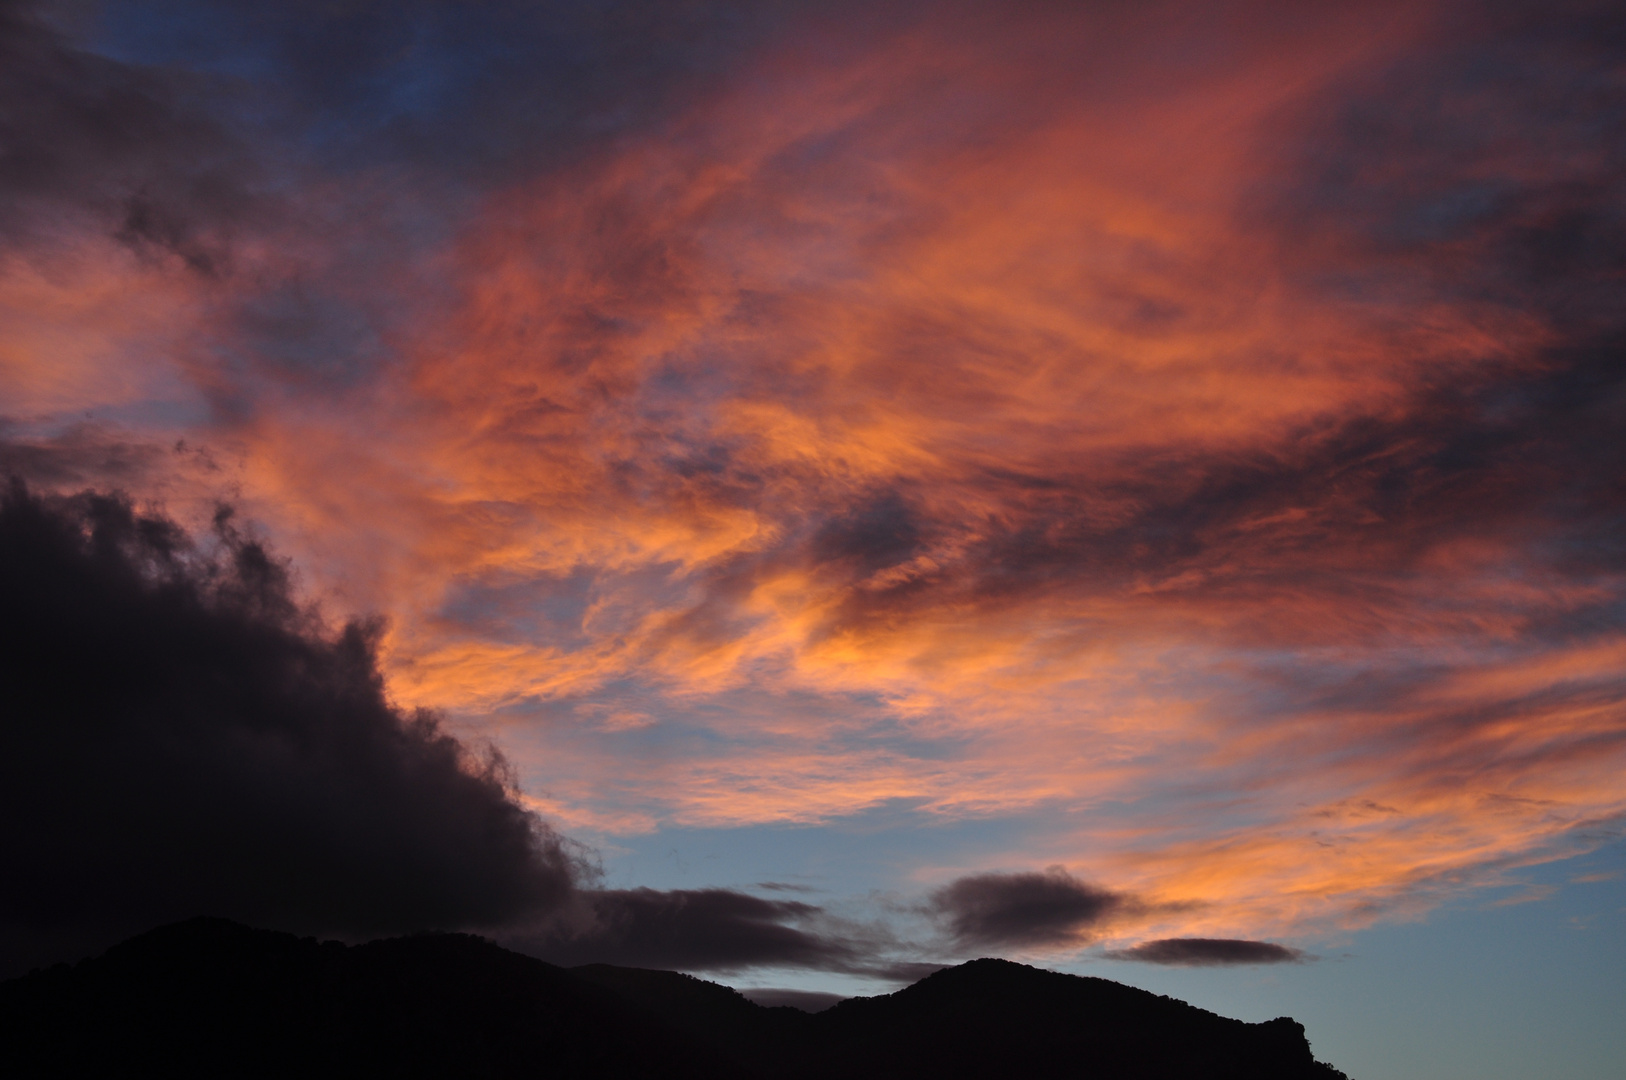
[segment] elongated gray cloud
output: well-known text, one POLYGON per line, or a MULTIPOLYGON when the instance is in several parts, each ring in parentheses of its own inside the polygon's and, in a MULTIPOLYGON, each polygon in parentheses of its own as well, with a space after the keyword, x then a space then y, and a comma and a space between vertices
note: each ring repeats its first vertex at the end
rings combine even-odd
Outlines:
POLYGON ((1113 959, 1136 961, 1173 966, 1226 966, 1301 962, 1309 958, 1302 951, 1270 942, 1237 939, 1171 938, 1147 941, 1126 950, 1113 951, 1105 954, 1113 959))
POLYGON ((536 928, 512 931, 503 937, 508 946, 564 966, 597 963, 703 972, 732 972, 754 967, 798 968, 849 973, 908 983, 942 968, 941 964, 906 958, 920 953, 920 947, 894 939, 888 931, 875 925, 856 925, 831 918, 823 907, 798 901, 762 898, 724 888, 666 891, 637 888, 617 890, 581 890, 558 915, 536 928))
POLYGON ((581 896, 588 917, 575 928, 514 942, 517 947, 554 962, 566 965, 600 962, 625 966, 698 970, 731 970, 761 964, 807 967, 828 967, 855 964, 862 955, 852 944, 788 924, 820 916, 819 907, 794 901, 767 900, 725 889, 659 891, 641 888, 587 892, 581 896))

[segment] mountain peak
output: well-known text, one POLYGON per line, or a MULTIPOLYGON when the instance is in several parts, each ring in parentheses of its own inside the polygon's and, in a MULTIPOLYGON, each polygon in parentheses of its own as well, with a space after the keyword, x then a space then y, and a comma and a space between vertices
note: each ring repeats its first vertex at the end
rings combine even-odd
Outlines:
POLYGON ((565 970, 467 934, 424 934, 351 946, 209 919, 193 919, 139 935, 93 959, 40 971, 0 985, 0 1069, 9 1075, 80 1076, 149 1071, 173 1075, 362 1075, 492 1077, 542 1072, 552 1077, 783 1079, 844 1077, 934 1080, 1010 1075, 1039 1080, 1080 1075, 1139 1080, 1338 1080, 1343 1074, 1313 1059, 1302 1027, 1288 1017, 1252 1025, 1104 979, 1067 975, 989 957, 942 970, 891 995, 849 999, 819 1014, 755 1004, 733 989, 683 974, 598 964, 565 970))

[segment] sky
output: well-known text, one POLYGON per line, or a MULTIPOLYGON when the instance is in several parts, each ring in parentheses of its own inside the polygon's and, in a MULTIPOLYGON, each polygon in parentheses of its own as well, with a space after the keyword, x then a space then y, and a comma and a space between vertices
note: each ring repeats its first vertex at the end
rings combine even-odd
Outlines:
POLYGON ((12 974, 199 911, 339 937, 468 928, 550 960, 678 968, 754 990, 884 993, 941 965, 987 954, 1134 983, 1246 1020, 1298 1017, 1318 1054, 1357 1078, 1619 1077, 1626 1055, 1626 169, 1626 19, 1609 3, 760 2, 0 2, 0 565, 5 671, 0 959, 12 974))

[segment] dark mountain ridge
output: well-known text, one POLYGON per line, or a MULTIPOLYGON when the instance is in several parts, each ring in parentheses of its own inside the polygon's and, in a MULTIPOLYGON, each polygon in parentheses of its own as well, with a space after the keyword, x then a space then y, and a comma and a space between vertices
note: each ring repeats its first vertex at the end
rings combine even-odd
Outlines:
POLYGON ((197 918, 140 935, 91 960, 41 970, 0 985, 0 1072, 19 1077, 161 1075, 653 1078, 814 1078, 1098 1077, 1104 1080, 1340 1080, 1344 1074, 1313 1059, 1301 1025, 1286 1018, 1250 1025, 1107 980, 1058 974, 1000 960, 979 960, 939 972, 892 995, 851 999, 818 1014, 755 1004, 730 988, 677 973, 593 965, 567 970, 462 934, 427 934, 350 946, 197 918))

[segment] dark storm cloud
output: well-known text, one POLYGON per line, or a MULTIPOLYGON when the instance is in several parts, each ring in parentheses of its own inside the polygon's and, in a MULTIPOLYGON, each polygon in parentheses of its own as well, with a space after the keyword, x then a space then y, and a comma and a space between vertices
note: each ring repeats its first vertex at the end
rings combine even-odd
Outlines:
POLYGON ((725 889, 655 891, 641 889, 582 892, 578 902, 583 910, 563 928, 543 935, 512 940, 512 946, 563 966, 600 962, 634 967, 669 968, 693 971, 732 970, 762 965, 849 970, 864 964, 863 942, 817 932, 822 909, 802 902, 763 899, 725 889), (788 923, 812 924, 814 929, 805 929, 788 923))
POLYGON ((196 270, 211 274, 221 269, 231 224, 253 210, 244 152, 202 105, 204 98, 219 91, 207 81, 148 70, 79 50, 35 16, 42 6, 14 0, 0 0, 0 240, 15 242, 40 238, 67 219, 89 217, 99 228, 138 250, 170 250, 196 270))
POLYGON ((575 866, 569 846, 512 799, 501 757, 474 755, 425 714, 405 715, 386 701, 369 628, 355 623, 332 635, 294 601, 286 569, 222 517, 213 550, 194 544, 171 521, 138 513, 116 496, 37 497, 14 483, 0 505, 0 692, 0 962, 8 967, 61 958, 159 922, 205 913, 294 930, 360 935, 437 927, 486 926, 557 907, 571 893, 575 866))
POLYGON ((1041 873, 992 873, 964 876, 933 892, 928 909, 945 924, 956 945, 962 949, 1039 947, 1082 940, 1091 929, 1132 905, 1130 897, 1081 882, 1057 866, 1041 873))
POLYGON ((1268 942, 1233 939, 1174 938, 1147 941, 1126 950, 1107 952, 1107 956, 1113 959, 1136 961, 1175 966, 1210 966, 1263 964, 1301 962, 1308 958, 1299 950, 1268 942))

